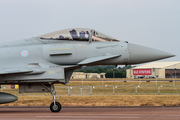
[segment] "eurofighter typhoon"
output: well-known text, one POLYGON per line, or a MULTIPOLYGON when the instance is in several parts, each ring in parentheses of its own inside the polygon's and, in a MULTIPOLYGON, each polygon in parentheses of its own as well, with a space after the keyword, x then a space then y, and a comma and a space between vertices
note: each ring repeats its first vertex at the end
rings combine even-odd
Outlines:
MULTIPOLYGON (((50 106, 50 110, 53 112, 59 112, 61 109, 61 104, 58 102, 56 102, 56 93, 53 85, 59 83, 64 84, 68 84, 71 76, 74 70, 82 67, 83 66, 108 65, 120 65, 137 64, 173 57, 174 55, 169 53, 154 49, 134 44, 129 43, 125 41, 118 40, 114 38, 92 29, 76 28, 78 29, 67 29, 54 32, 33 38, 10 42, 2 43, 0 45, 0 85, 9 84, 19 84, 19 93, 31 93, 50 92, 53 97, 53 101, 50 106)), ((0 92, 0 104, 12 102, 18 99, 16 96, 6 93, 0 92)))

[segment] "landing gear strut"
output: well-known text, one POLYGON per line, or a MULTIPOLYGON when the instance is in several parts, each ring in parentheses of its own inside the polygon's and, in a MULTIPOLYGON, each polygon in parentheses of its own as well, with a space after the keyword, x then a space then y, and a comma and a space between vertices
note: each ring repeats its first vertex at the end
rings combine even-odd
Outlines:
POLYGON ((58 102, 56 102, 57 98, 56 100, 56 93, 54 87, 54 86, 55 85, 51 84, 50 88, 48 88, 50 91, 53 97, 53 101, 50 106, 50 110, 53 112, 59 112, 61 109, 61 104, 58 102))

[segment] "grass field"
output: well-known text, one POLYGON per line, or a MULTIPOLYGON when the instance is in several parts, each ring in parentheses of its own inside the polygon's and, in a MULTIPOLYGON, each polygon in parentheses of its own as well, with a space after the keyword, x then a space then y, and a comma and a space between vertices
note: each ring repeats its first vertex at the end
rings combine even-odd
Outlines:
MULTIPOLYGON (((108 96, 109 95, 105 96, 66 96, 60 97, 57 101, 61 103, 63 107, 64 106, 179 106, 180 104, 180 96, 176 95, 134 95, 114 95, 108 96)), ((1 104, 0 106, 49 106, 52 101, 52 97, 51 96, 39 97, 20 96, 19 96, 19 100, 15 102, 6 104, 1 104)))
MULTIPOLYGON (((61 96, 57 101, 58 101, 64 106, 179 106, 180 104, 180 96, 178 95, 170 95, 173 94, 180 94, 180 82, 169 82, 169 80, 161 82, 156 82, 128 81, 127 82, 117 81, 72 81, 67 85, 56 84, 56 90, 57 94, 66 95, 68 96, 61 96), (158 92, 158 87, 160 87, 160 91, 162 94, 167 93, 164 95, 160 95, 160 94, 154 95, 150 95, 158 92), (89 94, 91 94, 89 90, 89 86, 93 87, 92 88, 92 95, 89 94), (68 86, 70 89, 71 96, 68 95, 68 86), (135 95, 128 95, 131 93, 133 94, 137 89, 137 92, 135 95), (114 85, 115 93, 119 95, 113 94, 113 88, 114 85), (81 87, 82 89, 82 94, 80 93, 81 87), (83 95, 85 96, 76 96, 78 95, 83 95), (83 88, 82 86, 88 86, 83 88), (141 93, 141 95, 137 94, 137 93, 141 93), (112 94, 114 95, 108 95, 108 94, 112 94), (136 90, 135 88, 136 86, 137 88, 136 90), (102 95, 102 94, 106 94, 106 95, 102 95), (127 95, 122 95, 125 94, 127 95)), ((52 101, 52 96, 50 96, 50 94, 35 93, 25 94, 28 95, 40 95, 38 96, 26 96, 23 94, 19 94, 17 89, 4 88, 2 92, 7 92, 13 94, 18 94, 18 95, 19 100, 15 102, 7 104, 1 104, 4 106, 49 106, 49 105, 52 101), (48 95, 49 96, 44 96, 44 95, 48 95)), ((4 87, 8 87, 6 86, 2 86, 2 88, 4 87)))

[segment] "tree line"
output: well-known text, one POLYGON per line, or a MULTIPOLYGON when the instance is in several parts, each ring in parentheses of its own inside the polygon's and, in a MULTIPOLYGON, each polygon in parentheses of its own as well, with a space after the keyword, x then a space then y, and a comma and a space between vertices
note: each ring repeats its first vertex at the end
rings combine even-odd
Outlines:
POLYGON ((129 65, 125 67, 117 67, 114 65, 104 65, 102 66, 91 66, 85 67, 87 66, 80 68, 82 69, 78 69, 74 71, 76 72, 80 72, 89 73, 98 73, 98 74, 102 73, 106 73, 105 76, 107 78, 125 78, 126 76, 126 69, 129 69, 133 67, 130 65, 129 65))

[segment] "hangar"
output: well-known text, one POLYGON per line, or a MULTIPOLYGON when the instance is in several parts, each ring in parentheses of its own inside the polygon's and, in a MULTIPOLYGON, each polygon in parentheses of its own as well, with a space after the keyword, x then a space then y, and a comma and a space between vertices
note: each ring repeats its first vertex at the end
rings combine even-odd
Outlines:
POLYGON ((175 61, 177 62, 154 62, 147 64, 146 64, 136 67, 129 69, 126 70, 126 78, 180 78, 180 61, 175 61))
POLYGON ((89 78, 97 78, 95 79, 100 78, 106 78, 105 75, 105 73, 99 73, 101 74, 95 73, 91 73, 77 72, 73 72, 72 77, 71 75, 71 79, 80 79, 84 78, 82 79, 89 78))

